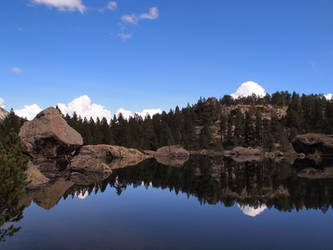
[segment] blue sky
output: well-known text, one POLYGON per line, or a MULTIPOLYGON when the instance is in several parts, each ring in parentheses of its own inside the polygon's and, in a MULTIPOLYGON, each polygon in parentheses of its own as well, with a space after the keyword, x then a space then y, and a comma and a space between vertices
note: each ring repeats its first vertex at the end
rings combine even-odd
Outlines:
POLYGON ((134 111, 140 111, 147 108, 160 108, 165 110, 195 102, 200 97, 221 96, 235 92, 241 83, 252 80, 259 83, 269 93, 279 90, 296 91, 302 93, 331 93, 333 89, 333 0, 282 0, 278 1, 258 0, 190 0, 115 0, 112 9, 106 8, 111 0, 3 0, 0 4, 0 97, 5 100, 4 107, 18 109, 28 104, 37 104, 42 108, 59 103, 68 103, 79 96, 88 95, 93 102, 103 105, 114 113, 121 107, 134 111))

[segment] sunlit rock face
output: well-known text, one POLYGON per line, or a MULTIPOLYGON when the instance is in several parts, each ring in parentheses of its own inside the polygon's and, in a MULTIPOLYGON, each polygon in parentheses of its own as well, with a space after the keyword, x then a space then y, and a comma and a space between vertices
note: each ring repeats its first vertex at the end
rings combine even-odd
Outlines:
POLYGON ((244 214, 251 217, 255 217, 259 215, 267 209, 267 206, 264 204, 256 208, 246 205, 247 206, 245 206, 237 204, 239 208, 240 208, 243 213, 244 214))

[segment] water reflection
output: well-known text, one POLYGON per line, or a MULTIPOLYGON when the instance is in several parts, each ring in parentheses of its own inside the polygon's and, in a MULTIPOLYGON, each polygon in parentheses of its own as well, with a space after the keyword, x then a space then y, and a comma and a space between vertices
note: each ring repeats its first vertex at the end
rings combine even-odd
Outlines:
MULTIPOLYGON (((91 193, 104 192, 108 186, 114 189, 120 196, 130 184, 136 187, 143 185, 161 189, 168 189, 176 194, 182 192, 190 196, 195 196, 201 204, 216 204, 221 203, 227 207, 238 205, 246 215, 258 215, 267 208, 274 207, 281 211, 299 210, 305 208, 320 209, 325 212, 333 203, 333 179, 328 175, 321 174, 322 179, 312 173, 306 175, 309 165, 303 164, 303 168, 299 168, 299 162, 296 163, 298 167, 292 166, 287 162, 281 161, 246 162, 242 163, 221 158, 193 157, 182 167, 165 166, 153 160, 147 160, 134 167, 124 168, 115 170, 108 178, 101 182, 88 185, 74 185, 69 188, 63 197, 78 197, 77 193, 86 195, 91 193)), ((333 168, 313 169, 317 173, 330 173, 333 168)))
POLYGON ((152 159, 143 162, 136 166, 118 168, 113 170, 112 175, 100 174, 94 174, 72 173, 65 177, 58 178, 52 183, 42 188, 28 192, 21 198, 18 206, 4 209, 1 215, 7 213, 7 220, 1 224, 0 241, 20 230, 12 224, 22 219, 22 208, 31 206, 32 202, 44 209, 49 210, 56 206, 62 198, 67 199, 71 198, 84 200, 90 195, 112 190, 119 195, 123 194, 129 186, 136 188, 140 186, 152 187, 162 190, 168 190, 175 194, 184 193, 189 197, 195 197, 201 205, 210 204, 221 204, 226 207, 237 206, 245 216, 256 217, 264 213, 267 209, 274 208, 280 211, 286 211, 306 209, 319 209, 324 213, 333 206, 333 168, 330 160, 325 160, 320 164, 309 161, 297 161, 292 165, 286 161, 238 162, 221 158, 193 157, 183 165, 166 166, 152 159))

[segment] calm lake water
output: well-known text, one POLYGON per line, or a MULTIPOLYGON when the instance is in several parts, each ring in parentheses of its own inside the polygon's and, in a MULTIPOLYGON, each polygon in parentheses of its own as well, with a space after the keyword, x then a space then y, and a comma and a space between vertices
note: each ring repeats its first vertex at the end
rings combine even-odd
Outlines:
POLYGON ((114 170, 113 174, 96 184, 84 185, 77 185, 68 180, 60 179, 56 183, 45 189, 28 193, 21 203, 29 205, 24 211, 24 217, 15 224, 22 228, 11 237, 7 237, 5 242, 0 242, 0 249, 140 249, 144 250, 153 249, 333 249, 333 179, 320 177, 316 171, 308 176, 299 162, 293 166, 286 162, 239 163, 229 160, 193 157, 182 167, 164 166, 153 160, 148 160, 138 165, 114 170))

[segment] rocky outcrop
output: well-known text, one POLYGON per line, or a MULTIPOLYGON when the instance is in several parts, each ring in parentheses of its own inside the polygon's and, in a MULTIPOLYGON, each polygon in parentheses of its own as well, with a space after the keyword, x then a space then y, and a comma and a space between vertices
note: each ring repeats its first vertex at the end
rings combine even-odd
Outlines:
POLYGON ((189 160, 190 154, 190 153, 179 145, 173 145, 171 146, 167 146, 160 148, 155 152, 154 156, 156 160, 160 163, 164 165, 170 166, 174 166, 178 167, 183 165, 185 162, 189 160))
POLYGON ((137 164, 141 161, 150 157, 135 149, 132 149, 119 146, 105 145, 87 145, 82 147, 81 147, 77 155, 71 160, 70 164, 70 168, 72 171, 83 172, 110 172, 111 174, 112 169, 117 168, 128 165, 137 164))
POLYGON ((68 125, 60 113, 56 108, 51 107, 37 114, 34 120, 25 122, 21 128, 19 134, 26 149, 26 152, 35 159, 42 158, 53 158, 65 156, 73 154, 83 143, 83 140, 80 134, 68 125))
POLYGON ((298 153, 313 154, 317 152, 321 153, 323 155, 333 155, 333 135, 326 135, 322 134, 308 133, 310 134, 305 134, 296 136, 293 140, 292 143, 295 150, 298 153))
POLYGON ((2 120, 6 118, 9 114, 9 112, 7 112, 7 111, 0 107, 0 120, 2 120))

